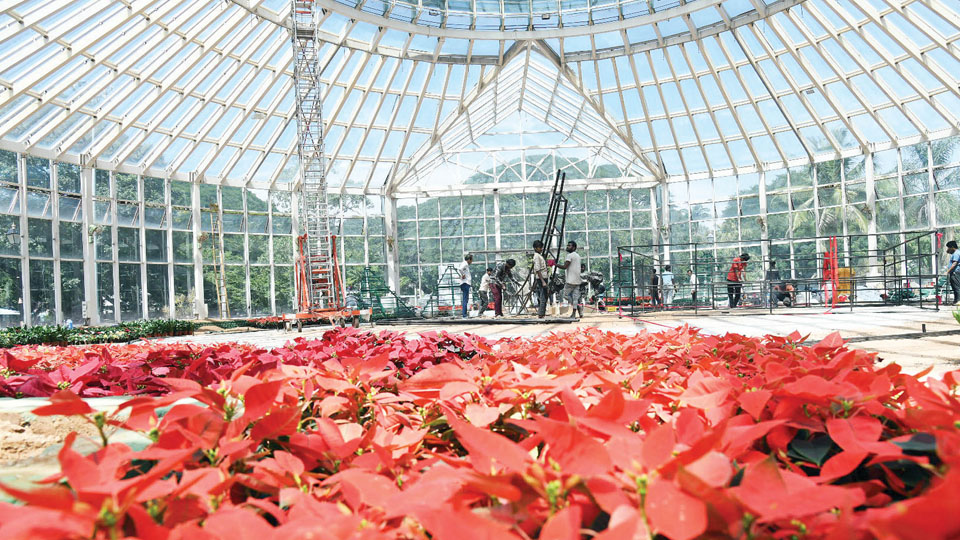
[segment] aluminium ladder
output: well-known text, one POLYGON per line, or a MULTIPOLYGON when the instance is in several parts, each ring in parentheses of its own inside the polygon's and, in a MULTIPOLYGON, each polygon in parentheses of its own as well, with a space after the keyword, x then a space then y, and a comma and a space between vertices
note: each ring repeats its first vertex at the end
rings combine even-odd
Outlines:
POLYGON ((322 101, 318 41, 316 37, 316 25, 318 8, 312 0, 292 0, 291 18, 294 53, 294 81, 296 96, 296 110, 298 133, 298 148, 301 172, 300 192, 301 196, 303 228, 306 235, 306 248, 302 262, 306 273, 304 297, 310 302, 305 311, 337 309, 341 303, 342 295, 335 265, 327 199, 323 147, 322 101))
POLYGON ((218 205, 214 203, 209 206, 210 211, 211 229, 210 239, 213 241, 211 246, 214 272, 214 278, 217 292, 218 308, 218 315, 220 319, 231 319, 225 277, 224 252, 224 240, 222 228, 222 219, 220 214, 218 205))

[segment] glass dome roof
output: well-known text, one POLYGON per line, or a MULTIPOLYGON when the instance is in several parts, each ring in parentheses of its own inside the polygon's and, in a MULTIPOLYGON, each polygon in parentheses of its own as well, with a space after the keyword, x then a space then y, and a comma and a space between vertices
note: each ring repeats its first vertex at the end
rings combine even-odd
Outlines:
MULTIPOLYGON (((957 133, 960 128, 960 5, 942 0, 715 0, 607 2, 406 2, 317 0, 325 8, 318 22, 323 72, 327 167, 331 188, 343 192, 391 193, 416 188, 434 164, 464 161, 454 155, 473 148, 515 112, 566 138, 557 143, 599 147, 606 162, 627 176, 650 180, 719 176, 845 157, 957 133)), ((259 187, 296 184, 297 166, 291 53, 286 0, 78 0, 67 3, 33 0, 5 3, 0 18, 0 148, 130 173, 259 187)))

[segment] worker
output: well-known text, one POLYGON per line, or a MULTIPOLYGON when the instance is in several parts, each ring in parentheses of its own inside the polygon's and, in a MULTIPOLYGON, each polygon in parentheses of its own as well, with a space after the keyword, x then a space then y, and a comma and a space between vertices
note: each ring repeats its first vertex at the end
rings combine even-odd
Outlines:
POLYGON ((733 260, 727 276, 727 290, 730 309, 739 306, 742 296, 742 285, 747 264, 750 259, 750 255, 746 253, 742 253, 739 257, 735 257, 733 260))
POLYGON ((958 244, 954 239, 946 243, 947 252, 950 256, 946 273, 948 282, 952 288, 954 304, 960 306, 960 250, 958 250, 958 244))
POLYGON ((569 241, 566 247, 567 255, 563 264, 560 268, 565 270, 565 280, 562 298, 566 299, 570 302, 571 310, 570 318, 577 318, 578 313, 582 318, 582 307, 580 307, 580 286, 582 282, 581 271, 581 259, 580 255, 576 253, 577 245, 576 241, 569 241))
POLYGON ((490 287, 492 278, 494 273, 494 267, 491 266, 486 269, 485 274, 482 276, 478 292, 480 303, 477 317, 481 317, 487 308, 491 299, 490 297, 491 289, 490 287))
POLYGON ((772 259, 769 263, 769 268, 766 273, 764 278, 770 293, 769 302, 775 307, 781 299, 779 293, 782 292, 783 285, 779 271, 776 267, 776 261, 772 259))
POLYGON ((654 268, 650 281, 650 288, 651 306, 654 308, 660 308, 662 305, 662 300, 660 288, 660 277, 654 268))
POLYGON ((471 278, 470 268, 469 267, 473 260, 473 256, 469 253, 464 256, 463 261, 458 265, 457 270, 459 274, 460 282, 460 287, 462 294, 462 318, 466 319, 468 316, 468 311, 470 298, 471 278))
POLYGON ((490 283, 490 289, 493 296, 495 316, 495 318, 503 317, 502 305, 506 282, 512 281, 512 270, 516 265, 515 259, 508 259, 504 262, 498 264, 490 283))
POLYGON ((694 269, 688 269, 687 275, 688 279, 688 284, 691 290, 691 296, 692 304, 696 306, 698 287, 698 282, 697 277, 693 270, 694 269))
POLYGON ((663 272, 661 274, 661 282, 663 293, 663 302, 665 307, 668 308, 672 305, 674 294, 674 275, 671 270, 671 265, 666 265, 663 272))
POLYGON ((533 259, 532 281, 531 290, 537 300, 537 317, 542 320, 545 316, 547 300, 548 284, 548 271, 546 261, 542 254, 544 247, 542 240, 534 240, 533 245, 534 252, 533 259))

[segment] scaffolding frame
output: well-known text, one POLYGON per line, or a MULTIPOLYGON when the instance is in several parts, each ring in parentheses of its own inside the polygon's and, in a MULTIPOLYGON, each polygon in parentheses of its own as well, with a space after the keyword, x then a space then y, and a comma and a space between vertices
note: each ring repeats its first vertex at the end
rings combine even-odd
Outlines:
POLYGON ((333 244, 335 240, 331 233, 324 154, 322 109, 321 66, 318 54, 320 46, 316 33, 319 8, 313 0, 292 0, 291 20, 292 24, 292 42, 294 50, 294 80, 298 136, 297 147, 300 160, 301 178, 299 189, 302 206, 302 223, 305 234, 303 240, 302 263, 306 274, 303 284, 308 290, 299 296, 308 302, 300 310, 310 312, 337 309, 343 304, 344 291, 338 278, 333 244))

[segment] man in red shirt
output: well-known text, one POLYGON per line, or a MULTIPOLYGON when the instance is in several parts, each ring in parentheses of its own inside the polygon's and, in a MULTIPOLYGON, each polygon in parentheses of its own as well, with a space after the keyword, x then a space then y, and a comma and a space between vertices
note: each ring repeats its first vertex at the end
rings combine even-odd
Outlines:
POLYGON ((727 289, 729 304, 729 308, 735 308, 740 304, 742 293, 742 283, 747 264, 750 259, 750 255, 746 253, 742 253, 739 257, 735 257, 729 270, 727 277, 727 289))

